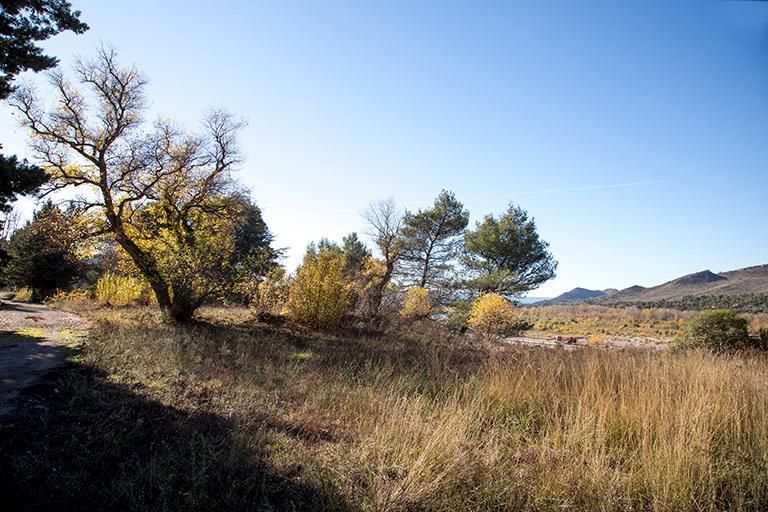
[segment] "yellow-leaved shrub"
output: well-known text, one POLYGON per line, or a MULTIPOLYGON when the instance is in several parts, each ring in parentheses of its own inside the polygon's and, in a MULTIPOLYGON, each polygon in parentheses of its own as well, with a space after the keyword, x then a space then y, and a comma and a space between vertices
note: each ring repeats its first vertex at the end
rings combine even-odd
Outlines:
POLYGON ((342 251, 322 248, 319 252, 311 249, 307 253, 291 284, 287 308, 291 318, 297 322, 316 328, 330 328, 339 326, 344 318, 351 310, 354 304, 355 287, 353 280, 345 275, 346 260, 342 251))
POLYGON ((383 261, 377 259, 369 256, 364 261, 359 273, 355 277, 355 294, 357 298, 357 314, 363 317, 370 317, 376 314, 381 303, 377 298, 377 293, 381 292, 380 286, 386 272, 386 267, 383 261))
POLYGON ((518 322, 515 317, 513 304, 507 299, 496 293, 484 293, 477 298, 472 305, 468 321, 468 325, 472 328, 483 332, 486 334, 514 334, 517 329, 518 322))
POLYGON ((430 300, 429 291, 423 287, 416 286, 408 289, 406 292, 405 298, 401 313, 404 316, 412 318, 425 318, 432 312, 432 306, 430 300))
POLYGON ((126 306, 140 301, 147 291, 144 283, 140 280, 131 276, 121 275, 110 272, 105 272, 97 281, 95 292, 96 299, 100 302, 114 306, 126 306))
POLYGON ((33 294, 32 290, 27 287, 19 288, 14 294, 14 300, 21 302, 27 302, 31 301, 33 294))
POLYGON ((60 290, 52 296, 46 299, 45 304, 52 304, 64 302, 86 302, 92 300, 92 294, 87 288, 78 288, 70 291, 64 291, 60 290))

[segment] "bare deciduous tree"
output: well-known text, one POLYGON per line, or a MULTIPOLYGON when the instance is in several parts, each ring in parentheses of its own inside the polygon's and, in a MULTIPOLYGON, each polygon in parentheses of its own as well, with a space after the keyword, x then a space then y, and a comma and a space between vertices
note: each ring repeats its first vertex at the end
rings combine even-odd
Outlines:
POLYGON ((384 293, 391 280, 397 263, 401 257, 402 247, 401 231, 403 215, 392 199, 373 201, 361 214, 368 226, 368 233, 372 238, 380 253, 384 264, 384 272, 380 280, 372 291, 370 298, 369 310, 372 315, 379 314, 384 293))
MULTIPOLYGON (((225 200, 237 190, 231 172, 241 160, 235 137, 241 125, 227 114, 215 110, 206 116, 202 135, 182 132, 169 121, 157 121, 151 131, 140 131, 146 104, 144 91, 147 79, 134 67, 118 66, 114 50, 101 49, 95 61, 80 61, 75 67, 75 84, 58 71, 49 75, 56 100, 56 106, 45 108, 31 87, 20 88, 11 98, 11 104, 21 115, 21 123, 31 131, 33 150, 52 178, 48 191, 66 188, 85 189, 85 194, 73 202, 82 210, 99 212, 98 230, 91 234, 108 234, 125 250, 149 283, 161 308, 176 320, 186 320, 212 289, 193 288, 164 271, 157 250, 156 239, 175 247, 179 261, 191 261, 191 254, 198 254, 205 219, 224 217, 231 201, 225 200)), ((221 261, 209 257, 205 265, 222 265, 221 261)), ((189 270, 205 276, 206 268, 189 270)))

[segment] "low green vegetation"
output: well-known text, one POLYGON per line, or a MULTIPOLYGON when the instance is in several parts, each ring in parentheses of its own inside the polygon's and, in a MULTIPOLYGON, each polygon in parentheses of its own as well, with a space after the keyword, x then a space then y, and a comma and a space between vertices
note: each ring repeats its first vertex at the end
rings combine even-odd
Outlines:
POLYGON ((763 341, 763 330, 754 337, 749 335, 747 319, 730 310, 716 310, 699 313, 687 322, 676 338, 677 344, 682 347, 691 348, 704 348, 720 352, 725 351, 744 350, 754 348, 764 348, 763 341))
POLYGON ((46 335, 44 329, 35 327, 29 327, 25 328, 18 329, 13 333, 18 336, 22 336, 30 338, 42 338, 46 335))

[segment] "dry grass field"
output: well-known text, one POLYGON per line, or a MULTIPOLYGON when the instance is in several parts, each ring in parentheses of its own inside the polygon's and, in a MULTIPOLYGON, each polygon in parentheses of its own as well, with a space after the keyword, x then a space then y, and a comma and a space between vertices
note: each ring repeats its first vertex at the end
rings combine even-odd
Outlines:
POLYGON ((194 325, 164 325, 152 309, 94 310, 88 314, 96 323, 72 366, 26 394, 23 412, 1 428, 3 493, 28 510, 44 509, 55 501, 58 510, 108 509, 173 510, 765 510, 768 505, 768 359, 760 354, 714 355, 703 352, 624 351, 589 348, 573 351, 508 346, 478 339, 454 337, 418 322, 405 334, 352 332, 325 334, 259 325, 242 309, 208 309, 194 325))

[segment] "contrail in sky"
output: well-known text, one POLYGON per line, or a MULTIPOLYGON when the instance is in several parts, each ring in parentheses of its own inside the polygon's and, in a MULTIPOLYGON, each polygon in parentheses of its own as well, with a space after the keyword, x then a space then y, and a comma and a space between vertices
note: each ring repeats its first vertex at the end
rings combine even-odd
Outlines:
MULTIPOLYGON (((528 191, 523 191, 513 194, 514 196, 529 195, 539 195, 552 193, 600 190, 623 188, 627 188, 639 186, 697 181, 715 178, 730 177, 734 178, 739 177, 743 177, 762 176, 768 174, 765 172, 749 172, 740 174, 726 173, 715 174, 674 178, 666 178, 629 182, 608 184, 586 185, 574 186, 528 191)), ((507 196, 511 194, 495 194, 489 196, 475 197, 472 199, 477 199, 507 196)))
POLYGON ((639 181, 614 184, 608 184, 592 185, 565 187, 561 188, 545 189, 536 191, 522 192, 519 195, 533 195, 573 191, 581 191, 623 188, 646 185, 691 181, 701 179, 700 177, 688 177, 686 178, 678 178, 662 179, 639 181))
MULTIPOLYGON (((686 177, 684 178, 673 178, 650 180, 611 184, 588 185, 546 189, 531 191, 523 191, 512 194, 496 194, 466 197, 463 199, 470 199, 475 200, 514 196, 539 195, 554 193, 598 190, 624 188, 647 185, 682 182, 699 180, 703 177, 686 177)), ((406 202, 402 206, 411 207, 425 206, 431 204, 431 200, 406 202)))
MULTIPOLYGON (((476 196, 461 196, 460 199, 481 200, 502 197, 510 197, 551 194, 551 193, 574 192, 613 189, 652 185, 698 181, 721 177, 742 178, 767 175, 768 172, 748 172, 739 174, 731 173, 721 173, 706 175, 672 178, 664 178, 620 183, 587 185, 583 185, 509 193, 504 193, 476 196)), ((416 207, 427 206, 431 204, 433 200, 425 200, 421 201, 411 201, 400 204, 406 207, 416 207)))

